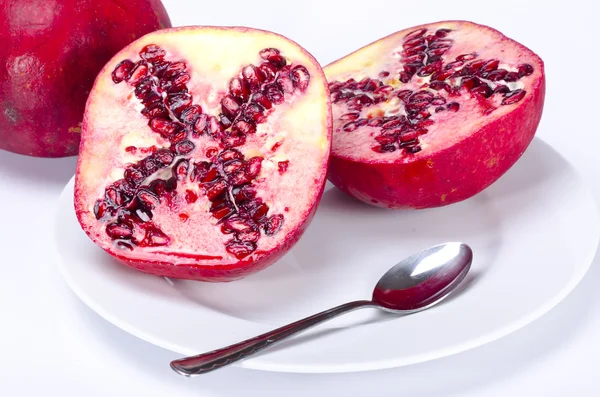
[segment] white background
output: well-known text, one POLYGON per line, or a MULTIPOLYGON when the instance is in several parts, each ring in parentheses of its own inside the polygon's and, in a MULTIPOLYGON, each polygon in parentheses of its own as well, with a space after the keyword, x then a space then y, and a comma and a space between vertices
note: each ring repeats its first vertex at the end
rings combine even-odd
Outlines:
MULTIPOLYGON (((535 323, 504 339, 463 354, 410 367, 350 375, 295 375, 228 368, 191 380, 176 376, 167 365, 176 355, 139 340, 110 325, 82 304, 62 281, 49 253, 52 248, 51 223, 58 195, 74 172, 75 158, 54 160, 29 158, 0 151, 0 267, 0 395, 13 396, 200 396, 336 396, 399 395, 415 397, 599 396, 600 386, 597 379, 600 362, 600 257, 595 262, 582 284, 560 305, 535 323)), ((597 21, 598 7, 591 1, 462 1, 458 0, 338 2, 314 1, 221 1, 163 0, 175 26, 196 24, 219 25, 243 25, 277 31, 300 43, 324 65, 373 40, 411 25, 447 19, 467 19, 493 26, 536 51, 546 61, 547 81, 546 108, 537 134, 572 162, 591 186, 600 206, 600 131, 594 118, 599 114, 598 78, 600 32, 597 21)))

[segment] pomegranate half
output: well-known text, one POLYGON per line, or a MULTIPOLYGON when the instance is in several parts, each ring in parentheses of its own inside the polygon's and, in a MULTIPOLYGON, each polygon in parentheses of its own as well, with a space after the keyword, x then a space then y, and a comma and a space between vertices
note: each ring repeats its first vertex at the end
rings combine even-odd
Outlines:
POLYGON ((76 155, 79 147, 81 126, 86 100, 97 74, 110 58, 133 40, 158 29, 171 27, 169 16, 160 0, 1 0, 0 5, 0 36, 3 40, 0 49, 0 149, 21 154, 39 157, 60 157, 76 155))
POLYGON ((145 36, 119 52, 101 71, 89 96, 85 113, 75 187, 75 209, 82 228, 96 244, 125 264, 142 271, 168 277, 212 281, 226 281, 240 278, 269 266, 296 243, 312 219, 325 185, 331 142, 332 121, 328 87, 323 71, 313 57, 296 43, 274 33, 246 28, 188 27, 161 30, 145 36))
POLYGON ((480 192, 499 178, 518 160, 532 140, 542 115, 545 90, 544 66, 542 60, 527 48, 492 28, 465 21, 446 21, 405 29, 366 46, 326 67, 333 106, 334 130, 329 180, 344 192, 368 204, 388 208, 426 208, 446 205, 466 199, 480 192))

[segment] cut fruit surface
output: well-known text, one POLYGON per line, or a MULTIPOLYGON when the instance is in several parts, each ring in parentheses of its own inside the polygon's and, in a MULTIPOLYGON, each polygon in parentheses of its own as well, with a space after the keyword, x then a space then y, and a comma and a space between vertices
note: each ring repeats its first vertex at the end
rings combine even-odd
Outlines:
POLYGON ((328 88, 323 72, 314 58, 294 42, 274 33, 244 28, 189 27, 164 30, 147 35, 121 51, 106 66, 97 78, 86 107, 76 179, 75 206, 78 218, 84 230, 95 243, 126 264, 143 271, 169 277, 213 281, 227 281, 243 277, 270 265, 296 243, 312 219, 324 187, 331 142, 331 113, 328 88))
POLYGON ((544 65, 541 59, 527 48, 492 28, 464 21, 446 21, 411 28, 393 34, 369 45, 325 67, 333 105, 334 132, 329 180, 342 190, 365 203, 388 208, 424 208, 446 205, 466 199, 478 193, 494 182, 516 162, 532 140, 542 115, 545 91, 544 65))

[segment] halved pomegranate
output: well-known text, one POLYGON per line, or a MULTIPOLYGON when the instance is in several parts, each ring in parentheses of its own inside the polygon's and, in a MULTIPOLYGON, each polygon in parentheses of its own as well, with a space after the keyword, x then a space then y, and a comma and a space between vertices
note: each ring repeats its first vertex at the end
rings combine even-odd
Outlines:
POLYGON ((519 159, 533 138, 542 114, 545 89, 544 67, 541 59, 529 49, 489 27, 462 21, 448 21, 414 27, 393 34, 369 45, 327 66, 324 71, 328 77, 333 105, 334 132, 329 180, 346 193, 366 203, 387 208, 424 208, 446 205, 466 199, 480 192, 499 178, 519 159))
POLYGON ((244 28, 189 27, 163 30, 145 36, 119 52, 99 74, 86 106, 75 188, 75 208, 82 228, 95 243, 125 264, 145 272, 169 277, 213 281, 226 281, 240 278, 269 266, 296 243, 313 217, 324 187, 331 143, 331 113, 328 88, 322 69, 313 57, 294 42, 274 33, 244 28))

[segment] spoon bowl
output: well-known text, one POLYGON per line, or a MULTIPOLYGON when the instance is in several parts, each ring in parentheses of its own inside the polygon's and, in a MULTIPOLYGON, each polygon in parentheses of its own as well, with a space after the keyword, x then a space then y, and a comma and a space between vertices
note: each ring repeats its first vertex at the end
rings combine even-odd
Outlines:
POLYGON ((392 313, 403 314, 410 314, 430 308, 448 296, 461 282, 469 271, 473 257, 472 249, 464 243, 452 242, 430 247, 403 260, 387 271, 380 279, 374 288, 372 299, 349 302, 276 329, 266 333, 233 345, 205 353, 172 361, 171 368, 179 374, 190 377, 209 372, 250 356, 255 353, 302 331, 347 312, 366 307, 376 307, 392 313))

